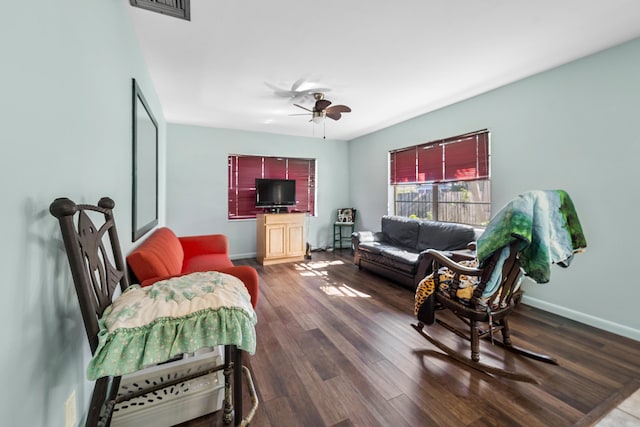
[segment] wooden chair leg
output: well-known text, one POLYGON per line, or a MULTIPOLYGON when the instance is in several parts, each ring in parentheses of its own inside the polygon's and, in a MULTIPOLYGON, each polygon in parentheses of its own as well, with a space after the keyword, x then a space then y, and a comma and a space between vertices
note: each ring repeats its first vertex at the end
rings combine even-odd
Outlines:
POLYGON ((471 357, 472 362, 478 362, 480 358, 479 341, 479 336, 478 325, 476 321, 472 320, 470 321, 470 325, 471 357))
POLYGON ((512 344, 510 336, 510 331, 507 319, 505 318, 500 321, 501 325, 502 325, 501 332, 505 346, 511 346, 512 344))
POLYGON ((242 380, 242 351, 235 346, 233 346, 234 359, 233 366, 233 385, 234 413, 235 425, 237 426, 241 425, 243 417, 242 380))
POLYGON ((233 368, 232 357, 232 346, 228 345, 225 345, 224 350, 224 367, 223 372, 225 384, 224 385, 223 421, 224 424, 230 424, 233 420, 233 408, 231 384, 231 376, 233 368))
POLYGON ((100 420, 101 410, 106 399, 109 379, 108 377, 103 377, 98 379, 95 383, 87 417, 85 425, 86 427, 97 426, 100 420))
POLYGON ((110 427, 112 415, 115 407, 117 394, 119 388, 121 377, 103 377, 96 380, 85 424, 86 427, 110 427))
POLYGON ((224 425, 233 422, 235 426, 248 426, 253 418, 258 408, 259 402, 254 383, 250 373, 249 369, 243 366, 243 351, 234 345, 225 345, 225 359, 223 372, 225 379, 225 390, 223 416, 224 425), (243 417, 243 374, 252 404, 248 411, 247 417, 243 417))

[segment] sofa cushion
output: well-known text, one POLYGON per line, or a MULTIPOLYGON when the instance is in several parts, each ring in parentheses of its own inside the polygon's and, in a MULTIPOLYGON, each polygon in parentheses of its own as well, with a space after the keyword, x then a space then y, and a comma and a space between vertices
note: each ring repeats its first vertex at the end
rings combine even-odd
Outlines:
POLYGON ((358 248, 359 250, 365 252, 375 254, 380 254, 384 245, 383 243, 377 242, 360 242, 358 248))
POLYGON ((410 275, 414 274, 418 264, 410 264, 406 263, 406 260, 400 261, 386 255, 380 254, 382 253, 377 254, 366 252, 361 252, 361 260, 365 262, 369 262, 387 269, 390 271, 394 271, 403 272, 410 275))
POLYGON ((474 228, 465 224, 449 223, 424 220, 419 223, 419 231, 417 247, 421 251, 426 249, 447 250, 454 250, 466 248, 468 243, 474 241, 476 233, 474 228))
POLYGON ((396 262, 407 264, 412 266, 416 264, 419 256, 419 254, 415 252, 400 248, 396 247, 385 248, 382 252, 382 255, 396 262))
POLYGON ((151 278, 162 276, 176 275, 181 273, 182 269, 184 254, 182 247, 176 235, 169 228, 163 227, 156 230, 141 244, 130 253, 127 257, 127 262, 132 270, 137 279, 141 282, 151 278))
POLYGON ((232 267, 233 264, 226 253, 220 253, 218 254, 206 254, 193 256, 190 258, 185 258, 182 269, 182 273, 186 274, 196 272, 201 272, 215 270, 222 268, 232 267))
POLYGON ((403 217, 391 216, 383 216, 382 221, 382 231, 385 240, 393 244, 393 245, 411 248, 417 248, 419 229, 419 221, 412 219, 403 217))

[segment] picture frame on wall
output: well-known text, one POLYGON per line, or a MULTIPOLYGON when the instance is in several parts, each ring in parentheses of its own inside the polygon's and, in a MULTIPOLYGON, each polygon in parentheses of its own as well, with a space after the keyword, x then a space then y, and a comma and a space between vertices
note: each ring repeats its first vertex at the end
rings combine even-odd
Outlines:
POLYGON ((132 145, 133 149, 132 164, 133 173, 132 182, 132 242, 136 241, 158 224, 158 126, 153 114, 135 78, 132 81, 132 145))
POLYGON ((343 209, 338 209, 338 223, 352 224, 354 221, 355 213, 355 209, 351 208, 341 208, 343 209))

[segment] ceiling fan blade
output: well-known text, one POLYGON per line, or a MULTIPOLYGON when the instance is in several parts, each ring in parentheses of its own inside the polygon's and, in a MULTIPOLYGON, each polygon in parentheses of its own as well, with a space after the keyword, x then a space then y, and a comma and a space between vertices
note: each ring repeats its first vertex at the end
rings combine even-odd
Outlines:
POLYGON ((328 117, 334 120, 339 120, 341 117, 341 113, 338 111, 328 111, 327 109, 326 113, 326 117, 328 117))
POLYGON ((327 109, 327 113, 332 112, 338 112, 342 113, 347 112, 351 112, 351 111, 350 107, 343 105, 334 105, 328 108, 327 109))
POLYGON ((300 78, 292 84, 291 89, 292 92, 298 92, 299 87, 304 83, 305 83, 305 78, 300 78))
POLYGON ((323 94, 332 90, 330 88, 314 87, 313 86, 306 90, 305 91, 305 92, 312 95, 312 94, 317 93, 323 93, 323 94))
POLYGON ((293 105, 300 108, 310 112, 313 113, 313 111, 309 109, 298 104, 296 104, 294 103, 293 105))
POLYGON ((291 92, 299 94, 307 94, 311 95, 314 93, 320 92, 323 93, 328 92, 332 89, 320 87, 317 87, 318 84, 303 77, 294 82, 291 87, 291 92))
POLYGON ((274 93, 276 96, 289 98, 294 96, 296 94, 288 90, 280 88, 265 81, 265 85, 271 89, 274 93))
POLYGON ((331 105, 331 102, 327 100, 323 99, 319 99, 321 100, 316 101, 314 109, 316 110, 314 111, 320 111, 324 110, 331 105))

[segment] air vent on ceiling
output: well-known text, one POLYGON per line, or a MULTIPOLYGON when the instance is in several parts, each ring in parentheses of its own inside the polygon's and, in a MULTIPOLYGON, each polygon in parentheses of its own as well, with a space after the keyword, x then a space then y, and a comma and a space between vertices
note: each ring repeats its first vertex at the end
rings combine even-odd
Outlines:
POLYGON ((183 19, 190 21, 190 0, 130 0, 130 4, 133 6, 183 19))

